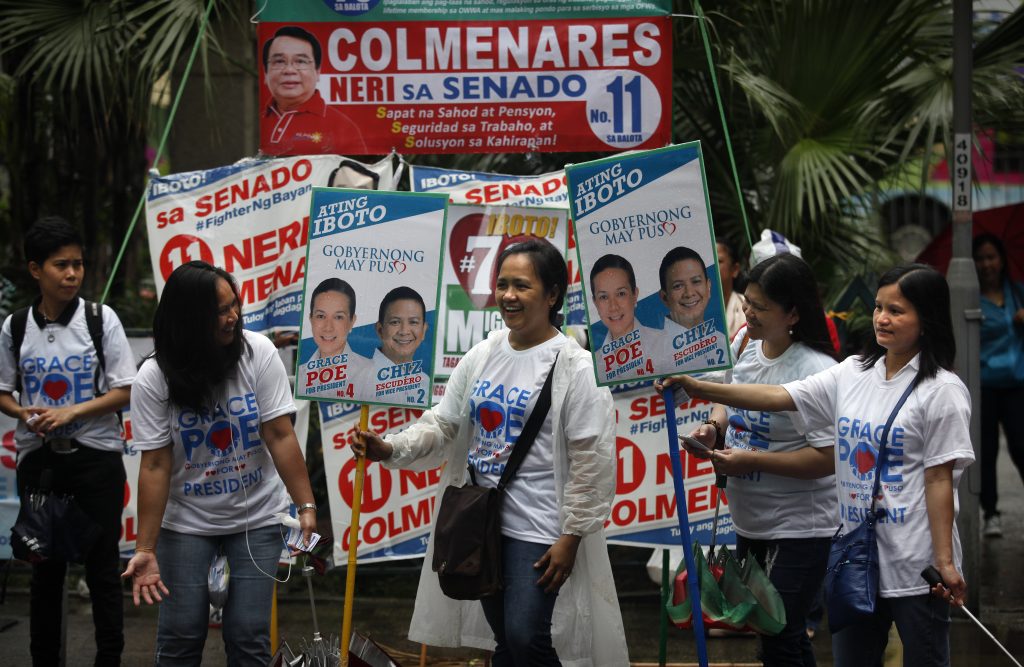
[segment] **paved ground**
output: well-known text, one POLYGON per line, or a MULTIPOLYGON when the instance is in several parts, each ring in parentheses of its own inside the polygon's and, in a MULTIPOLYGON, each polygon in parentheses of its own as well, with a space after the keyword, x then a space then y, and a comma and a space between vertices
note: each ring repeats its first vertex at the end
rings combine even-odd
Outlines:
MULTIPOLYGON (((972 585, 980 586, 980 609, 974 610, 1018 659, 1024 658, 1024 488, 1004 449, 1000 459, 1000 489, 1005 537, 984 542, 982 558, 984 576, 972 585)), ((359 569, 353 627, 386 646, 396 659, 405 666, 419 664, 420 647, 405 640, 419 564, 366 566, 359 569)), ((658 657, 659 592, 647 579, 643 568, 648 551, 614 546, 612 554, 631 658, 636 663, 657 663, 658 657)), ((0 635, 3 649, 0 664, 29 665, 26 581, 25 568, 15 568, 5 602, 0 609, 0 635)), ((1012 663, 971 623, 958 612, 952 633, 953 665, 957 667, 998 667, 1012 663)), ((312 615, 302 578, 297 576, 279 591, 280 636, 295 647, 312 637, 312 615)), ((153 609, 136 609, 126 600, 126 648, 123 664, 131 666, 152 664, 156 614, 153 609)), ((68 667, 83 667, 92 664, 93 652, 89 604, 74 593, 69 596, 68 667)), ((340 635, 344 576, 339 570, 317 581, 318 618, 322 634, 340 635)), ((709 660, 718 664, 756 663, 757 640, 748 636, 708 639, 709 660)), ((669 663, 696 663, 693 637, 689 632, 669 628, 668 657, 669 663)), ((482 651, 430 648, 426 663, 433 665, 484 664, 482 651)), ((219 630, 211 629, 203 664, 216 667, 225 664, 219 630)), ((820 666, 832 666, 829 635, 824 628, 813 641, 820 666)), ((898 639, 892 639, 886 665, 902 664, 898 639)))

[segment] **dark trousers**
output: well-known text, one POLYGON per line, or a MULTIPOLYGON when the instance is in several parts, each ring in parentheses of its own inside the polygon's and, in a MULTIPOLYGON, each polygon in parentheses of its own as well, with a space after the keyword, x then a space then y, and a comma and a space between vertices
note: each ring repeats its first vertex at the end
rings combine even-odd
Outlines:
MULTIPOLYGON (((119 665, 124 644, 123 627, 123 601, 120 567, 119 543, 126 477, 121 452, 104 452, 80 446, 77 451, 69 454, 55 454, 44 448, 30 453, 19 462, 17 470, 18 491, 23 503, 27 502, 29 493, 37 487, 41 473, 47 468, 52 469, 52 489, 54 493, 72 495, 77 505, 100 529, 99 537, 85 558, 86 581, 90 592, 97 650, 95 666, 119 665)), ((63 589, 67 567, 67 562, 49 560, 32 566, 30 609, 30 647, 34 666, 48 666, 60 664, 63 589)))
POLYGON ((1011 458, 1024 481, 1024 421, 1021 421, 1021 413, 1024 409, 1024 387, 1012 388, 983 387, 981 405, 981 479, 980 502, 986 519, 998 514, 997 463, 999 448, 999 426, 1002 425, 1011 458))
POLYGON ((813 667, 816 663, 811 643, 806 633, 807 615, 820 590, 825 572, 831 538, 817 538, 768 540, 755 540, 736 535, 736 550, 738 559, 752 554, 765 570, 782 599, 786 614, 786 625, 777 636, 761 636, 761 659, 766 667, 784 666, 813 667))
POLYGON ((948 667, 950 663, 949 632, 950 626, 950 607, 946 601, 929 594, 896 598, 878 598, 874 615, 860 623, 847 627, 832 636, 834 667, 869 667, 881 664, 888 641, 890 627, 895 623, 903 646, 903 666, 908 667, 948 667))

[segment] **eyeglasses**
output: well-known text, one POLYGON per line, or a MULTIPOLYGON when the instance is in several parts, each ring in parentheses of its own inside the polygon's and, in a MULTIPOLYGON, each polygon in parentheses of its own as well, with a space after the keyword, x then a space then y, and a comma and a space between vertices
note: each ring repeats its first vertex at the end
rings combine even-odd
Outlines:
POLYGON ((298 71, 307 71, 315 68, 315 61, 306 57, 299 57, 289 60, 283 57, 274 57, 269 60, 268 67, 268 71, 281 71, 290 67, 298 71))

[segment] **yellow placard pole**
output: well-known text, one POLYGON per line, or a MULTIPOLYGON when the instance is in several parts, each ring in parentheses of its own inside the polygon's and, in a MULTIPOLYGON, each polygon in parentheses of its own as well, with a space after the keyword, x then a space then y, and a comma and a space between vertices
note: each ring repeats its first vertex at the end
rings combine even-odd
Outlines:
POLYGON ((273 586, 273 594, 271 614, 270 636, 271 646, 271 655, 276 654, 280 644, 278 621, 278 602, 277 597, 278 587, 278 583, 275 579, 273 586))
MULTIPOLYGON (((351 522, 349 533, 348 562, 346 577, 346 582, 340 650, 341 663, 342 667, 347 667, 349 660, 349 649, 352 630, 352 617, 357 557, 358 536, 362 493, 365 475, 365 457, 357 455, 356 464, 356 474, 354 483, 351 522)), ((365 432, 368 428, 368 420, 369 406, 363 405, 360 412, 359 429, 365 432)))

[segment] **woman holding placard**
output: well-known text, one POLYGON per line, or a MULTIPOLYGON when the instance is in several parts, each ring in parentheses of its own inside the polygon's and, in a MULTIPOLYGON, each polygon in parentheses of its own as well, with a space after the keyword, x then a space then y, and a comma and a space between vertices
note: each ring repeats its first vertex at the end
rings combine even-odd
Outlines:
MULTIPOLYGON (((794 425, 802 432, 825 428, 835 428, 834 460, 840 515, 845 533, 858 528, 873 506, 884 510, 876 526, 880 568, 880 590, 873 616, 833 633, 833 653, 837 667, 877 664, 884 653, 890 626, 895 623, 904 647, 904 665, 941 666, 949 664, 949 610, 943 596, 960 605, 967 588, 960 571, 960 548, 955 524, 957 485, 965 467, 974 460, 969 430, 971 402, 966 387, 951 371, 955 354, 948 286, 943 276, 930 267, 917 264, 897 267, 880 277, 873 318, 875 337, 864 353, 802 380, 779 385, 718 385, 683 376, 666 379, 664 384, 681 386, 687 394, 750 410, 791 411, 794 425), (931 590, 920 574, 930 564, 937 568, 945 585, 931 590), (875 472, 887 420, 892 422, 885 441, 886 452, 881 472, 875 472)), ((709 458, 728 467, 734 455, 715 452, 709 458)), ((695 436, 709 443, 715 432, 706 425, 695 436)), ((809 473, 815 465, 810 463, 800 466, 809 473)))
POLYGON ((545 240, 533 239, 507 247, 498 258, 495 297, 507 327, 472 348, 454 369, 441 402, 406 431, 382 438, 362 431, 354 452, 391 467, 432 468, 446 462, 438 490, 465 484, 471 474, 481 486, 494 486, 550 372, 552 376, 551 407, 518 472, 506 489, 501 512, 504 590, 479 602, 445 598, 431 566, 434 544, 427 547, 409 639, 434 645, 491 647, 495 639, 494 665, 628 664, 625 639, 603 534, 615 488, 614 412, 609 391, 595 386, 591 356, 556 328, 567 286, 567 269, 563 256, 545 240))
MULTIPOLYGON (((838 524, 833 459, 834 432, 830 426, 803 434, 794 423, 790 413, 737 409, 718 403, 709 418, 696 434, 710 446, 725 444, 716 464, 717 473, 730 475, 728 490, 729 504, 737 538, 736 551, 739 558, 754 556, 769 576, 784 602, 787 624, 777 636, 761 636, 762 657, 766 665, 815 665, 813 649, 805 630, 807 614, 822 584, 831 538, 838 524)), ((742 301, 747 328, 741 328, 733 343, 734 367, 730 378, 733 384, 780 384, 805 378, 835 365, 830 338, 810 267, 801 259, 789 254, 771 257, 751 269, 742 301)), ((696 457, 707 458, 707 451, 687 450, 696 457)))
POLYGON ((193 261, 179 267, 168 278, 154 318, 154 354, 142 364, 132 391, 133 446, 142 451, 138 502, 139 524, 136 552, 122 576, 131 579, 135 604, 161 602, 156 641, 156 664, 200 664, 209 621, 208 573, 211 561, 220 551, 226 555, 230 574, 227 602, 223 614, 224 640, 229 664, 268 665, 270 658, 270 622, 276 567, 285 543, 280 514, 290 509, 285 487, 298 507, 303 543, 307 545, 316 527, 316 510, 305 464, 291 422, 295 408, 283 363, 269 338, 242 330, 240 297, 231 274, 203 262, 193 261))

